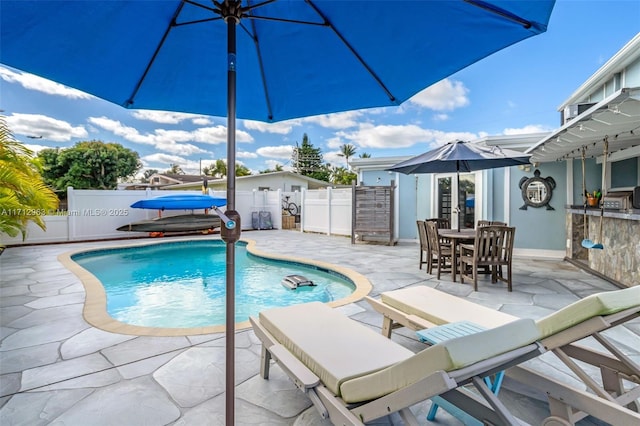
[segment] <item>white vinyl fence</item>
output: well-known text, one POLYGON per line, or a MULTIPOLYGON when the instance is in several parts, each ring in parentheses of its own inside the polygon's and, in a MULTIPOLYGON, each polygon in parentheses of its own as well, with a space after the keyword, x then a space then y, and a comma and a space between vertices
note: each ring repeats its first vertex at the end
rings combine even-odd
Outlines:
POLYGON ((322 190, 302 190, 302 201, 301 230, 310 232, 325 233, 329 235, 341 235, 350 236, 352 223, 352 188, 338 189, 329 188, 322 190))
MULTIPOLYGON (((68 209, 52 212, 44 217, 46 232, 30 222, 27 231, 27 235, 24 241, 20 235, 12 238, 0 233, 0 243, 7 245, 81 241, 136 237, 144 235, 140 232, 130 232, 116 231, 118 227, 141 220, 151 219, 158 216, 157 210, 133 209, 129 206, 139 200, 163 195, 174 194, 201 193, 197 191, 118 190, 77 190, 68 187, 67 195, 68 209)), ((273 229, 282 229, 282 200, 286 196, 300 208, 299 230, 304 231, 349 236, 351 232, 351 189, 334 189, 329 188, 318 190, 305 190, 301 192, 263 191, 236 191, 236 210, 240 213, 242 230, 253 230, 252 218, 254 213, 269 212, 273 229)), ((192 210, 162 211, 162 217, 183 214, 188 214, 192 210)), ((226 191, 208 191, 214 197, 226 197, 226 191)))

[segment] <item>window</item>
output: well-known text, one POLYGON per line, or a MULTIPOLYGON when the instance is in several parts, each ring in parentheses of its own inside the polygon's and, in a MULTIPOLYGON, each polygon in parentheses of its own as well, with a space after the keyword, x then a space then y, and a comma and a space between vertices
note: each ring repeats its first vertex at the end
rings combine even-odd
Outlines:
POLYGON ((258 191, 269 191, 270 189, 270 187, 263 187, 259 186, 258 189, 258 191))
POLYGON ((291 191, 294 192, 301 192, 301 185, 291 185, 291 191))

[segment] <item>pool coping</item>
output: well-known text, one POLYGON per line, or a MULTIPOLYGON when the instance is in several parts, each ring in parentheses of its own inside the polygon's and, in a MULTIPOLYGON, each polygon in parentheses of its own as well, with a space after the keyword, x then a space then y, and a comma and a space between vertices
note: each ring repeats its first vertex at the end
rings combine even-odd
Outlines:
MULTIPOLYGON (((93 274, 76 263, 71 257, 77 254, 103 250, 127 248, 161 244, 170 242, 203 241, 203 239, 183 238, 166 241, 140 242, 120 245, 79 249, 66 252, 59 255, 58 260, 62 265, 76 275, 84 286, 85 292, 85 299, 83 309, 83 318, 91 325, 99 329, 110 332, 127 335, 168 337, 200 335, 225 332, 225 324, 201 327, 183 328, 149 327, 133 325, 116 320, 108 314, 106 293, 102 284, 93 274)), ((332 307, 338 307, 359 301, 373 289, 372 284, 365 276, 351 269, 326 262, 303 258, 270 253, 257 248, 256 241, 243 238, 239 241, 246 243, 247 250, 250 254, 267 259, 295 262, 335 272, 344 276, 354 284, 356 290, 347 297, 326 303, 332 307)), ((251 328, 249 320, 236 323, 235 331, 251 328)), ((212 238, 211 241, 220 240, 220 238, 212 238)))

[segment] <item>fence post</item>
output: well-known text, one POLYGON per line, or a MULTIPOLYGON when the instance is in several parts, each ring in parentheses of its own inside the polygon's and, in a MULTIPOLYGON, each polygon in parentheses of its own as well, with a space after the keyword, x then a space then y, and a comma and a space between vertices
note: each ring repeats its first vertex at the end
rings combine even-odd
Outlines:
POLYGON ((282 230, 283 228, 283 209, 282 207, 283 203, 282 199, 283 199, 282 191, 279 187, 277 190, 277 198, 276 202, 280 204, 276 204, 276 211, 277 211, 276 215, 279 219, 279 227, 278 229, 282 230))
POLYGON ((331 236, 332 222, 331 212, 332 196, 332 189, 331 187, 327 187, 327 214, 328 224, 327 235, 331 236))
POLYGON ((76 231, 77 220, 76 216, 80 215, 76 210, 77 209, 76 204, 74 188, 70 186, 67 189, 67 241, 72 241, 72 235, 75 235, 76 231))
POLYGON ((305 208, 306 199, 307 193, 306 195, 307 189, 305 188, 301 188, 300 212, 300 232, 304 232, 304 225, 306 206, 305 208))

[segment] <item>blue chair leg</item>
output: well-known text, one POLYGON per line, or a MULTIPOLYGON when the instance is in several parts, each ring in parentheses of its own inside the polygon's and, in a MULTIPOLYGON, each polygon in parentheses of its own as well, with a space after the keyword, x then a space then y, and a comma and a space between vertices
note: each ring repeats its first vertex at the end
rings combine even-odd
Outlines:
MULTIPOLYGON (((493 380, 488 376, 484 378, 484 382, 495 395, 498 395, 502 383, 504 379, 505 371, 501 371, 496 373, 493 380)), ((435 420, 437 412, 439 405, 435 401, 439 399, 446 402, 438 397, 434 397, 432 400, 432 404, 426 418, 430 421, 435 420)), ((460 418, 460 414, 454 413, 454 410, 452 408, 451 413, 455 417, 460 418)), ((447 407, 444 408, 447 409, 447 407)))
POLYGON ((436 415, 439 405, 434 402, 433 402, 427 416, 427 420, 431 421, 435 420, 436 415))

